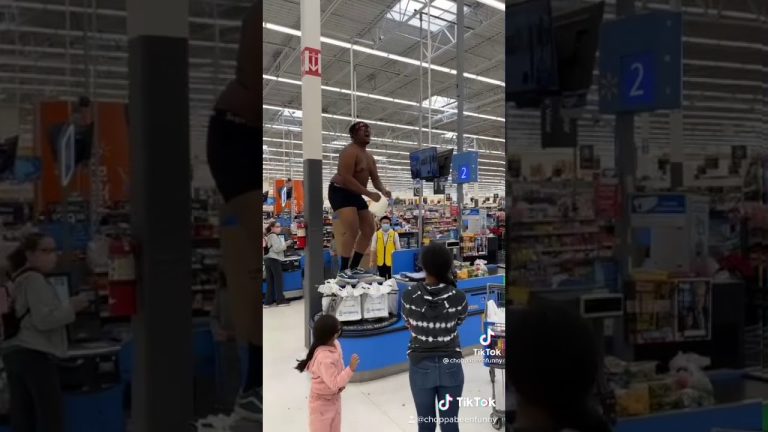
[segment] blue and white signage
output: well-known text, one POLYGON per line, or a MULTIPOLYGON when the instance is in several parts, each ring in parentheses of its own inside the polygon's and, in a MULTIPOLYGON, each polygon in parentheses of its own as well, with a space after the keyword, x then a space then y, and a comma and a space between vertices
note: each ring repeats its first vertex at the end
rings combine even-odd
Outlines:
POLYGON ((599 88, 600 98, 599 105, 601 113, 617 113, 648 112, 663 109, 679 109, 682 103, 682 17, 680 13, 672 12, 652 12, 627 17, 603 24, 600 35, 599 88))
POLYGON ((647 195, 636 195, 632 197, 631 204, 631 212, 634 214, 685 214, 687 205, 686 195, 682 194, 651 194, 647 195))
POLYGON ((57 145, 57 149, 59 160, 59 172, 61 185, 65 187, 70 183, 74 174, 76 166, 75 161, 75 127, 73 124, 69 124, 64 127, 58 138, 57 145))
POLYGON ((461 184, 478 182, 478 170, 479 156, 478 152, 472 151, 458 153, 453 156, 452 169, 452 179, 454 184, 461 184))

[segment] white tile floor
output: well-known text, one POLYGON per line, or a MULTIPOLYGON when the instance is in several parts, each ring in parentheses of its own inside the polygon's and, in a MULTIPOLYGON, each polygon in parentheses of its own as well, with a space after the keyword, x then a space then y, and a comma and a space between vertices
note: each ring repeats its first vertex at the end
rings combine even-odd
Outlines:
MULTIPOLYGON (((297 359, 306 355, 303 345, 304 300, 295 300, 287 307, 265 309, 264 314, 264 326, 265 431, 283 430, 295 432, 308 430, 308 416, 307 401, 309 390, 309 378, 293 369, 297 359)), ((397 375, 374 381, 348 385, 343 394, 343 432, 415 432, 418 428, 410 421, 416 414, 410 392, 407 373, 397 375)), ((465 375, 464 397, 491 398, 491 386, 488 369, 479 362, 464 365, 465 375)), ((461 427, 461 432, 494 431, 488 421, 490 408, 480 408, 461 408, 460 415, 464 422, 461 427)), ((504 406, 500 399, 497 406, 504 406)))

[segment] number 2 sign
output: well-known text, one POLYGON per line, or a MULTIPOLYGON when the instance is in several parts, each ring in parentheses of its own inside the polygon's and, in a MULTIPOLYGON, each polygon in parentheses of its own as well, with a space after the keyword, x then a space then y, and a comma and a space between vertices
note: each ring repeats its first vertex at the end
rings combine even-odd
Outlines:
POLYGON ((654 56, 649 54, 639 54, 626 56, 622 58, 621 72, 619 79, 620 96, 623 104, 627 107, 641 107, 654 104, 656 96, 656 81, 657 73, 654 56))
POLYGON ((679 109, 682 105, 682 34, 683 25, 682 16, 679 12, 656 11, 625 17, 604 23, 601 27, 600 40, 599 75, 600 112, 610 114, 618 113, 647 112, 664 109, 679 109))

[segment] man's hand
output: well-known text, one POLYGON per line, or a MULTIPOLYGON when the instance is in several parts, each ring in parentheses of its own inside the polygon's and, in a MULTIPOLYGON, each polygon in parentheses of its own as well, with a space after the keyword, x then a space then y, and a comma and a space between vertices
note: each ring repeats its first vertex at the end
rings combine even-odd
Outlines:
POLYGON ((382 195, 388 199, 392 199, 392 194, 388 189, 387 191, 386 189, 382 191, 382 195))
POLYGON ((380 194, 376 192, 370 192, 366 195, 374 202, 378 202, 382 199, 381 194, 380 194))

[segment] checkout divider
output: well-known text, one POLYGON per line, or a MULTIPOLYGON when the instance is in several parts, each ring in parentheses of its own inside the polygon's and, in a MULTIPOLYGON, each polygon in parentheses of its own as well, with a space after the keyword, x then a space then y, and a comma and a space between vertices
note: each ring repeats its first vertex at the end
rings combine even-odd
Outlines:
MULTIPOLYGON (((398 279, 398 300, 397 321, 387 327, 363 332, 343 333, 339 341, 344 348, 344 363, 349 364, 352 354, 357 353, 362 361, 351 382, 365 382, 388 376, 408 370, 407 350, 410 337, 410 333, 402 319, 400 307, 402 295, 410 283, 398 279)), ((457 281, 458 288, 466 293, 469 309, 467 318, 459 329, 459 338, 466 355, 472 353, 472 349, 480 346, 479 340, 483 333, 482 313, 485 309, 487 284, 504 284, 504 275, 496 275, 457 281)), ((410 249, 393 252, 393 277, 405 272, 414 272, 420 251, 419 249, 410 249)))

